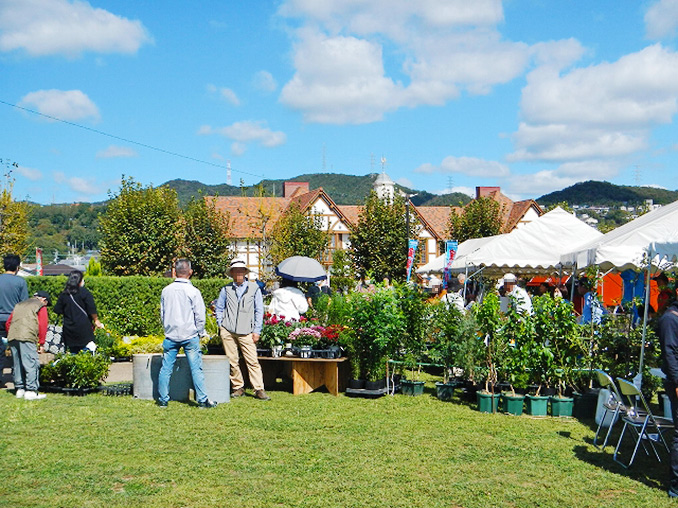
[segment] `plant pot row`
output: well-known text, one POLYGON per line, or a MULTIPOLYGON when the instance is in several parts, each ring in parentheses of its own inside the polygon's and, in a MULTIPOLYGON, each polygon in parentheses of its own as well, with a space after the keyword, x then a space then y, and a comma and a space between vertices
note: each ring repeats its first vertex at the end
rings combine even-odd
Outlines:
POLYGON ((526 414, 534 416, 547 416, 549 403, 550 403, 550 415, 556 417, 568 417, 573 415, 574 398, 568 397, 526 395, 513 395, 504 393, 500 394, 494 394, 478 391, 477 397, 479 412, 492 413, 499 411, 515 415, 521 415, 524 410, 526 414))

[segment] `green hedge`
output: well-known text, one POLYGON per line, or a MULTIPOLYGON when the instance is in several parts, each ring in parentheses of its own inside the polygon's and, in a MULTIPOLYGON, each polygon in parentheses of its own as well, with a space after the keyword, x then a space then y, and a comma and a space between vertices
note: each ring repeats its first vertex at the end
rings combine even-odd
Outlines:
MULTIPOLYGON (((173 281, 169 278, 155 277, 131 276, 125 277, 102 276, 98 277, 87 277, 85 284, 94 297, 100 319, 109 331, 119 335, 163 335, 159 314, 160 310, 160 295, 163 288, 173 281)), ((26 277, 30 295, 39 290, 48 291, 54 304, 65 286, 67 277, 63 276, 49 277, 45 276, 41 277, 26 277)), ((231 280, 227 279, 196 279, 191 282, 200 290, 207 306, 216 299, 221 288, 231 280)), ((61 318, 53 313, 50 306, 50 322, 60 322, 61 318)))

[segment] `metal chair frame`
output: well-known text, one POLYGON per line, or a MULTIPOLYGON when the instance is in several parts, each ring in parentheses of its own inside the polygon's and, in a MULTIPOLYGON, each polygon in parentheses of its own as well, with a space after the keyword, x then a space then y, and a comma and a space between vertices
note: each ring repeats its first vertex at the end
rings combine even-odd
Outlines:
POLYGON ((670 449, 664 437, 662 432, 675 429, 673 422, 667 418, 654 416, 640 390, 634 384, 617 377, 618 385, 621 393, 628 401, 626 414, 623 418, 624 426, 616 446, 613 459, 625 468, 631 468, 639 447, 642 443, 645 454, 650 455, 645 440, 649 443, 658 462, 662 462, 654 443, 661 442, 670 454, 670 449), (628 465, 618 459, 618 454, 627 426, 635 431, 635 445, 628 465), (640 401, 642 408, 642 412, 636 409, 636 401, 640 401), (656 431, 651 433, 647 430, 656 431))
POLYGON ((601 419, 598 425, 593 441, 593 445, 602 450, 606 447, 613 427, 620 416, 626 416, 627 409, 623 402, 622 397, 611 376, 599 369, 595 370, 600 386, 604 389, 608 389, 612 392, 609 400, 603 403, 604 411, 601 419), (602 445, 598 446, 598 439, 602 428, 607 416, 611 411, 612 417, 602 445))

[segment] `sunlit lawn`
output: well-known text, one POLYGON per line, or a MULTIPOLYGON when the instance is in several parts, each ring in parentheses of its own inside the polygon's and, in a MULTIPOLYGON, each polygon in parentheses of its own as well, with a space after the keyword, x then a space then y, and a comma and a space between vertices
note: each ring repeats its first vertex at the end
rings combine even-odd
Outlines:
POLYGON ((33 507, 289 507, 653 507, 669 505, 664 486, 667 466, 642 456, 629 472, 612 462, 610 447, 603 453, 592 446, 593 423, 567 419, 521 417, 480 414, 472 403, 438 401, 429 393, 419 397, 394 396, 371 400, 317 393, 299 396, 273 391, 271 402, 258 402, 249 396, 207 411, 182 403, 171 403, 167 410, 158 409, 152 402, 97 394, 79 398, 50 394, 46 400, 30 402, 15 399, 10 392, 0 391, 0 453, 4 460, 0 485, 0 506, 33 507))

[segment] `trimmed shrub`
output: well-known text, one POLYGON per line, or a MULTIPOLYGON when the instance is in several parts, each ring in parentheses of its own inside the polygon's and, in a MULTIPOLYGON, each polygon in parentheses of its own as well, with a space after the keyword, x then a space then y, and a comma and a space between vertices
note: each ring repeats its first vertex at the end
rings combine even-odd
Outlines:
MULTIPOLYGON (((99 317, 109 331, 121 336, 132 335, 142 336, 163 334, 160 318, 160 295, 164 287, 173 281, 169 278, 134 276, 122 277, 101 276, 86 278, 86 285, 94 297, 99 317)), ((51 295, 54 303, 63 290, 67 280, 66 276, 46 277, 26 277, 30 295, 39 290, 45 290, 51 295)), ((220 290, 230 280, 226 279, 196 279, 191 281, 202 293, 206 306, 216 299, 220 290)), ((53 313, 50 306, 50 322, 61 323, 61 317, 53 313)))

